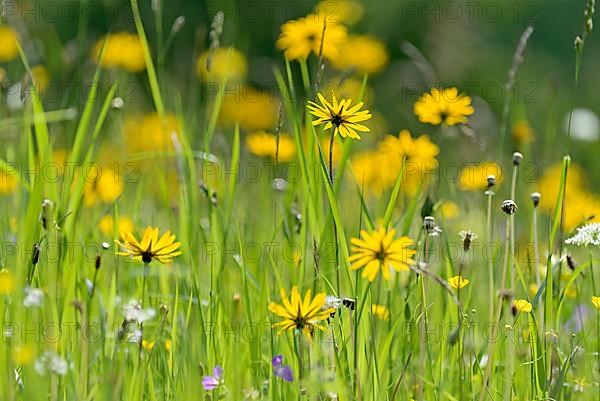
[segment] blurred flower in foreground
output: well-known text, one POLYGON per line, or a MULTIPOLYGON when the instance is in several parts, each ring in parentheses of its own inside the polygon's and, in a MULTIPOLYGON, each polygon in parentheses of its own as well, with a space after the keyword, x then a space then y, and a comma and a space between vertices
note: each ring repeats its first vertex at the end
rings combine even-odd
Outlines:
POLYGON ((159 152, 171 151, 174 149, 173 142, 173 135, 178 135, 180 129, 179 124, 175 115, 170 113, 166 113, 164 125, 157 113, 153 112, 141 116, 131 116, 125 119, 122 130, 124 136, 125 146, 130 153, 159 152))
POLYGON ((308 109, 313 116, 318 118, 312 122, 314 126, 320 125, 324 125, 324 129, 334 129, 334 135, 340 134, 343 138, 349 137, 355 139, 361 139, 360 135, 355 131, 366 132, 370 132, 369 128, 359 123, 373 118, 368 110, 360 110, 363 105, 362 101, 351 107, 352 100, 348 99, 341 99, 339 104, 334 94, 332 94, 332 102, 330 103, 324 98, 322 94, 318 93, 317 95, 321 104, 309 101, 308 109))
POLYGON ((216 365, 213 369, 212 375, 203 376, 202 383, 204 390, 209 391, 215 390, 219 387, 224 384, 223 374, 224 372, 223 368, 219 365, 216 365))
POLYGON ((276 355, 272 360, 272 365, 275 376, 279 377, 288 382, 293 382, 293 374, 291 368, 287 365, 283 365, 283 355, 276 355))
POLYGON ((219 118, 222 123, 233 124, 237 123, 243 128, 250 131, 271 129, 277 124, 278 112, 280 101, 271 93, 265 92, 248 85, 236 86, 236 92, 228 91, 225 93, 221 107, 219 118))
POLYGON ((142 340, 142 345, 143 349, 147 351, 151 351, 154 347, 156 343, 156 341, 154 340, 142 340))
MULTIPOLYGON (((98 226, 101 233, 107 237, 112 237, 114 233, 114 219, 112 215, 108 214, 101 217, 98 223, 98 226)), ((132 232, 134 228, 133 221, 127 216, 119 216, 117 223, 117 233, 119 234, 127 232, 132 232)))
POLYGON ((8 195, 13 194, 16 190, 18 186, 18 181, 16 171, 7 171, 1 168, 0 169, 0 195, 8 195))
POLYGON ((415 244, 413 240, 405 236, 395 239, 395 229, 391 229, 387 231, 383 228, 379 228, 370 233, 364 230, 360 232, 360 238, 352 238, 351 241, 353 254, 349 258, 352 270, 363 268, 362 277, 367 278, 370 282, 374 281, 381 270, 384 280, 390 280, 390 270, 392 269, 398 272, 409 270, 409 266, 415 263, 412 257, 416 254, 416 250, 411 249, 415 244))
POLYGON ((96 63, 106 40, 106 45, 103 59, 99 61, 102 67, 109 68, 121 68, 132 73, 137 73, 145 70, 146 66, 144 54, 141 41, 137 34, 133 34, 126 32, 117 32, 106 36, 97 41, 92 54, 93 59, 96 63))
POLYGON ((569 132, 569 124, 570 126, 570 133, 572 138, 584 142, 592 142, 597 141, 600 136, 600 120, 596 114, 591 109, 579 108, 572 111, 572 116, 569 112, 564 118, 564 128, 565 132, 569 132))
POLYGON ((31 68, 31 74, 34 82, 37 86, 37 90, 40 91, 44 90, 50 82, 50 75, 47 69, 42 65, 37 65, 31 68))
POLYGON ((15 279, 13 275, 10 270, 4 268, 0 270, 0 295, 7 295, 11 294, 14 289, 15 285, 15 279))
POLYGON ((332 59, 332 63, 335 68, 341 70, 353 69, 362 74, 373 74, 383 71, 389 60, 389 56, 386 48, 383 42, 373 37, 366 35, 351 36, 340 46, 340 50, 337 57, 332 59))
POLYGON ((578 226, 576 234, 566 240, 565 239, 565 243, 580 246, 586 246, 591 245, 596 246, 600 246, 600 223, 591 223, 579 228, 578 226))
POLYGON ((474 113, 474 109, 471 105, 471 98, 464 94, 459 94, 458 89, 452 86, 451 88, 441 89, 434 88, 429 92, 422 95, 414 106, 414 112, 417 116, 420 122, 435 125, 440 125, 451 126, 459 124, 464 124, 468 122, 468 117, 474 113))
POLYGON ((527 301, 528 300, 522 299, 518 299, 513 302, 513 305, 515 309, 519 312, 524 313, 530 313, 532 310, 532 304, 527 301))
POLYGON ((373 304, 372 307, 372 314, 380 320, 388 320, 389 318, 389 312, 388 308, 384 305, 379 305, 373 304))
POLYGON ((278 49, 283 50, 286 58, 290 60, 305 59, 312 53, 319 56, 322 48, 322 54, 325 58, 334 59, 339 56, 339 47, 346 40, 347 34, 346 28, 323 14, 310 14, 304 17, 284 23, 281 27, 281 33, 276 43, 278 49), (325 19, 328 20, 325 26, 325 19))
POLYGON ((352 0, 322 0, 315 7, 315 14, 324 15, 327 19, 328 23, 331 21, 352 25, 356 23, 362 19, 364 12, 363 6, 360 2, 352 0))
POLYGON ((109 168, 102 169, 99 165, 95 170, 89 170, 85 179, 83 204, 88 207, 91 207, 101 202, 109 204, 117 200, 124 190, 124 180, 115 169, 109 168))
POLYGON ((141 261, 146 264, 150 263, 153 259, 163 263, 170 263, 175 256, 181 255, 181 251, 178 250, 181 244, 176 242, 176 237, 170 231, 166 231, 159 239, 159 228, 149 226, 145 230, 141 239, 139 242, 131 232, 124 233, 121 241, 115 241, 121 247, 122 251, 116 253, 122 256, 128 256, 137 261, 141 261))
POLYGON ((45 375, 48 372, 63 376, 66 375, 67 371, 73 367, 65 359, 57 354, 53 351, 45 351, 35 362, 34 367, 37 373, 41 375, 45 375))
POLYGON ((303 301, 297 287, 292 287, 291 296, 289 299, 284 288, 281 288, 280 293, 282 300, 282 304, 271 302, 268 306, 268 310, 284 319, 280 322, 273 324, 273 327, 280 327, 279 334, 285 331, 289 331, 295 329, 301 331, 310 339, 315 328, 325 331, 325 327, 318 323, 326 319, 336 310, 332 308, 323 308, 326 301, 326 295, 323 293, 316 294, 314 298, 311 298, 311 290, 307 291, 303 301))
POLYGON ((11 354, 13 360, 16 364, 21 365, 25 365, 29 363, 34 359, 35 355, 35 350, 33 346, 28 344, 21 344, 23 345, 18 345, 13 348, 11 354))
POLYGON ((246 76, 248 68, 246 57, 242 52, 232 47, 228 48, 218 48, 213 51, 209 50, 201 54, 198 59, 196 65, 196 71, 198 75, 203 81, 219 83, 223 81, 242 81, 246 76))
POLYGON ((286 162, 291 160, 295 153, 295 144, 293 139, 287 134, 283 133, 279 135, 279 142, 277 145, 277 136, 263 131, 259 131, 248 135, 246 138, 246 145, 251 153, 261 157, 268 157, 275 161, 277 153, 277 161, 286 162))
POLYGON ((438 209, 443 219, 453 219, 459 216, 460 210, 459 206, 454 202, 446 200, 441 202, 441 203, 438 207, 438 209))
POLYGON ((512 135, 515 141, 523 143, 529 143, 533 141, 535 137, 535 132, 527 120, 522 120, 515 123, 512 128, 512 135))
POLYGON ((18 56, 18 49, 17 44, 18 38, 16 32, 12 28, 7 25, 0 25, 0 62, 4 62, 12 60, 18 56))
POLYGON ((448 279, 448 283, 452 288, 457 289, 461 289, 468 285, 470 281, 467 279, 461 276, 454 276, 448 279))
POLYGON ((592 296, 591 301, 594 307, 598 310, 600 310, 600 296, 592 296))
POLYGON ((496 184, 497 185, 503 181, 502 171, 499 165, 494 162, 489 161, 476 164, 471 164, 461 169, 458 185, 459 189, 466 191, 476 191, 486 189, 488 186, 488 176, 494 175, 496 184))
POLYGON ((33 307, 38 307, 42 305, 44 298, 44 294, 43 289, 30 287, 25 287, 25 296, 23 302, 23 306, 28 307, 26 308, 33 307))

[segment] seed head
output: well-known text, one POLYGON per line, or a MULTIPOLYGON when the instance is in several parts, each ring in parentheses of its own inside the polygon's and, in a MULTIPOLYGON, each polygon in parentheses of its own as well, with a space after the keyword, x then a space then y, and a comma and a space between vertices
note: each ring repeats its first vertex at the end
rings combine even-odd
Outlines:
POLYGON ((501 206, 501 210, 508 215, 512 215, 516 212, 518 208, 516 204, 513 200, 508 199, 508 200, 503 201, 501 206))
POLYGON ((531 197, 534 207, 537 207, 539 204, 541 198, 541 194, 539 192, 535 192, 531 194, 531 197))
POLYGON ((513 155, 513 165, 515 166, 519 166, 523 158, 523 157, 522 153, 518 152, 514 152, 513 155))

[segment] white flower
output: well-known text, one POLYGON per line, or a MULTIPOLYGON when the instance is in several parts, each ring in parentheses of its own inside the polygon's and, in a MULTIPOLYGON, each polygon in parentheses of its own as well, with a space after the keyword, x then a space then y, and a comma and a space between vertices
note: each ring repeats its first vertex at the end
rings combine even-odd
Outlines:
POLYGON ((51 351, 45 351, 35 362, 34 367, 37 373, 44 376, 47 372, 51 372, 60 375, 65 375, 70 367, 69 363, 65 359, 55 353, 51 351))
POLYGON ((44 298, 44 294, 41 289, 37 288, 25 287, 25 297, 22 304, 26 307, 36 307, 41 306, 44 298))
POLYGON ((600 244, 600 223, 591 223, 581 227, 577 228, 577 233, 570 238, 565 241, 566 244, 570 244, 580 246, 586 246, 590 245, 599 246, 600 244))
POLYGON ((151 308, 142 309, 140 302, 136 300, 130 300, 124 307, 123 312, 125 316, 125 319, 127 322, 131 322, 135 321, 139 323, 142 323, 151 319, 155 317, 156 313, 155 309, 151 308))
POLYGON ((342 301, 342 299, 336 297, 331 295, 327 296, 326 295, 326 300, 323 309, 333 308, 335 309, 339 309, 341 305, 342 301))

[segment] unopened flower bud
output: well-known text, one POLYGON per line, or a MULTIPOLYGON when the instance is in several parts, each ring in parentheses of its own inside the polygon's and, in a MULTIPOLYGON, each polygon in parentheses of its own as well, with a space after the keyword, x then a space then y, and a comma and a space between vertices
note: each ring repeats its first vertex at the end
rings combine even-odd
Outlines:
POLYGON ((488 175, 487 178, 487 188, 489 189, 496 185, 496 179, 495 175, 488 175))
POLYGON ((514 152, 513 155, 513 165, 518 166, 519 166, 523 158, 523 155, 519 152, 514 152))
POLYGON ((535 192, 531 194, 531 197, 534 207, 537 207, 539 204, 541 198, 541 194, 539 192, 535 192))
POLYGON ((516 204, 513 200, 508 199, 508 200, 503 201, 501 206, 501 210, 508 215, 512 215, 516 212, 518 208, 516 204))

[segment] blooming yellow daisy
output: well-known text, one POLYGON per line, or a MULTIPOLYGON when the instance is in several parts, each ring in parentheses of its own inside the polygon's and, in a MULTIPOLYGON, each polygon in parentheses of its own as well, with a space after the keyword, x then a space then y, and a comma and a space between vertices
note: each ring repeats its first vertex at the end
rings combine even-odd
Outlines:
POLYGON ((348 99, 343 99, 338 103, 334 93, 332 96, 332 103, 327 101, 322 94, 318 93, 318 98, 321 104, 309 101, 308 109, 313 116, 318 118, 312 122, 314 126, 325 124, 325 129, 334 129, 334 135, 340 134, 344 138, 349 137, 355 139, 360 139, 360 135, 355 131, 366 132, 370 132, 369 128, 359 123, 373 118, 368 110, 360 110, 363 105, 362 101, 351 107, 352 100, 348 99))
POLYGON ((286 22, 281 28, 281 33, 276 43, 277 47, 284 52, 285 57, 290 60, 301 59, 305 59, 309 56, 311 52, 320 56, 322 48, 322 55, 329 59, 338 57, 340 45, 346 40, 347 34, 346 28, 323 14, 310 14, 305 17, 286 22))
POLYGON ((166 231, 159 240, 159 228, 148 226, 144 232, 141 241, 138 241, 131 232, 126 232, 122 234, 122 241, 114 241, 121 247, 122 251, 116 253, 122 256, 128 256, 137 261, 141 261, 146 264, 150 263, 154 259, 162 263, 167 263, 171 262, 172 258, 181 254, 179 250, 181 243, 175 242, 176 238, 170 231, 166 231))
POLYGON ((518 299, 513 302, 513 307, 519 312, 526 313, 530 313, 532 310, 532 304, 527 301, 528 300, 522 299, 518 299))
POLYGON ((307 291, 303 301, 297 287, 292 287, 291 296, 289 299, 284 288, 281 288, 280 292, 282 304, 271 302, 268 307, 269 311, 283 318, 283 320, 272 325, 280 328, 279 334, 285 331, 296 329, 303 332, 308 338, 312 338, 312 334, 315 328, 325 331, 325 327, 318 323, 328 318, 336 310, 333 308, 325 308, 326 296, 324 293, 316 294, 314 298, 311 298, 311 290, 307 291))
POLYGON ((287 134, 283 133, 279 135, 279 143, 277 143, 277 136, 263 131, 259 131, 248 135, 246 139, 246 145, 251 153, 261 157, 268 157, 275 160, 277 155, 277 161, 286 162, 291 160, 295 153, 295 144, 293 139, 287 134))
POLYGON ((474 114, 474 109, 471 105, 471 98, 464 94, 459 94, 458 89, 452 86, 451 88, 441 89, 434 88, 429 92, 422 95, 414 106, 414 112, 422 123, 428 123, 434 125, 440 125, 451 126, 468 122, 467 116, 474 114))
POLYGON ((416 250, 410 248, 415 245, 413 240, 405 236, 395 240, 395 229, 387 230, 383 228, 379 228, 371 233, 361 230, 360 239, 356 238, 351 238, 352 250, 353 254, 349 258, 352 270, 363 268, 362 276, 372 282, 381 270, 384 279, 389 280, 390 276, 390 269, 397 271, 408 271, 408 266, 415 263, 412 257, 416 254, 416 250))
POLYGON ((455 276, 448 279, 448 283, 452 288, 457 289, 461 289, 468 285, 470 281, 467 279, 461 276, 455 276))

